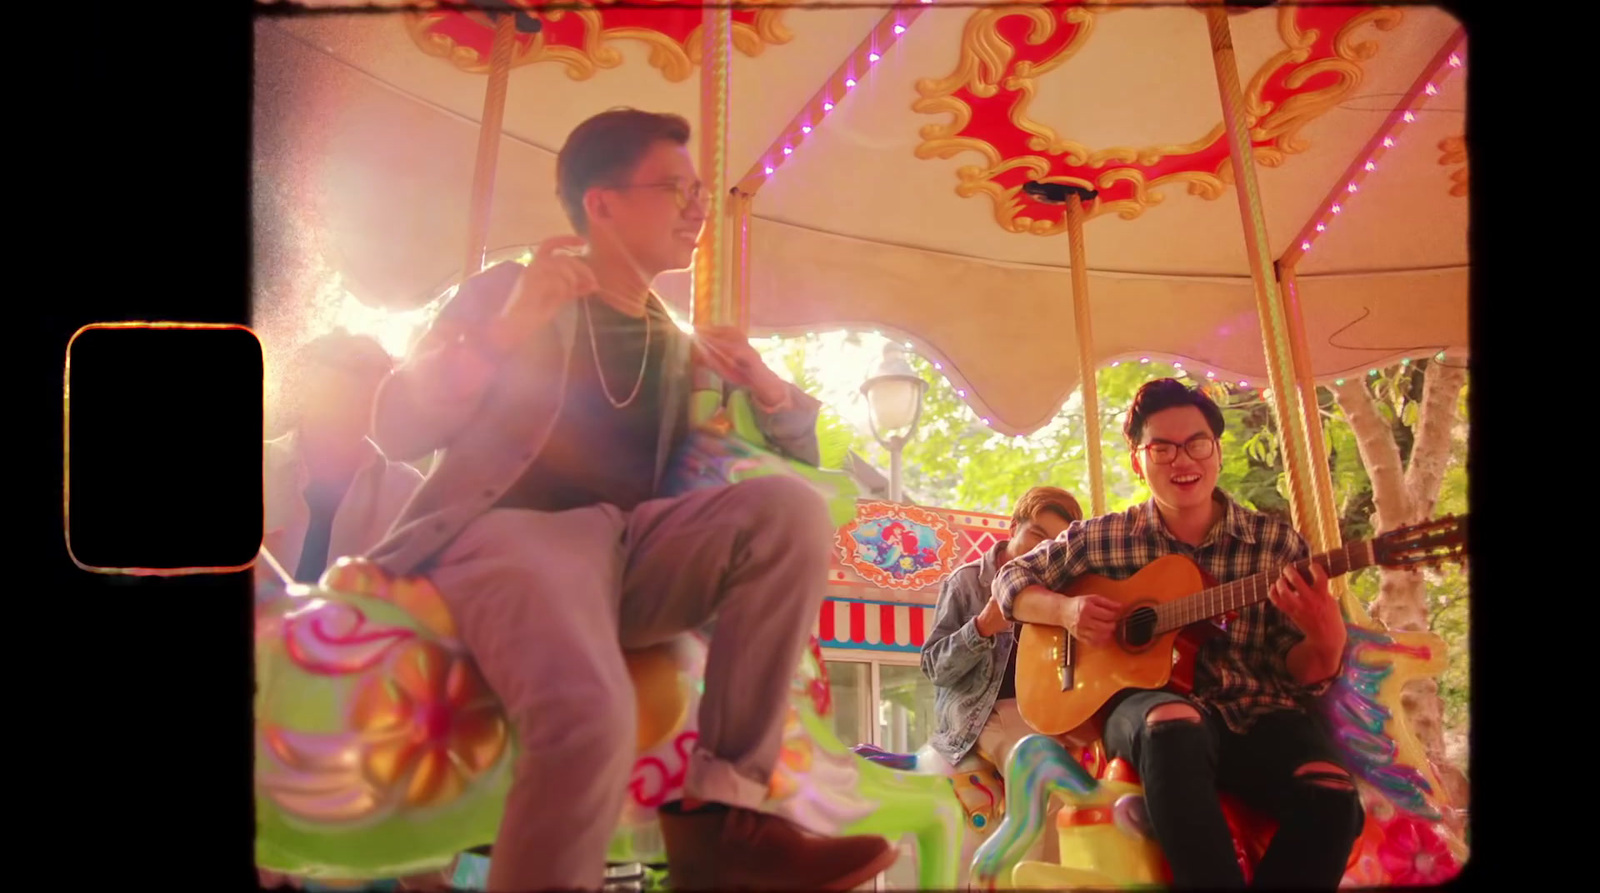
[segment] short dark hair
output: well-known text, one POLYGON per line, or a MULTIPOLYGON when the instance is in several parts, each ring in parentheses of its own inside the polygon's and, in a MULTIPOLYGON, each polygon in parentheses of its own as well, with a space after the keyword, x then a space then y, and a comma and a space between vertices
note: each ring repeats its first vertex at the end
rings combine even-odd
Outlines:
POLYGON ((1130 448, 1139 446, 1149 417, 1159 412, 1180 406, 1193 406, 1201 411, 1215 437, 1220 438, 1225 426, 1223 413, 1216 403, 1200 387, 1187 385, 1177 379, 1165 378, 1147 382, 1137 392, 1128 410, 1123 432, 1130 448))
POLYGON ((585 193, 596 185, 615 184, 630 175, 653 145, 661 140, 684 146, 689 142, 691 127, 689 122, 680 115, 648 112, 630 108, 618 108, 593 116, 579 124, 570 134, 556 157, 557 193, 566 216, 578 234, 587 235, 589 223, 583 201, 585 193))
POLYGON ((1065 489, 1049 486, 1038 486, 1027 491, 1016 504, 1011 521, 1011 529, 1016 529, 1023 525, 1031 522, 1041 511, 1049 511, 1069 522, 1082 520, 1082 508, 1074 497, 1065 489))

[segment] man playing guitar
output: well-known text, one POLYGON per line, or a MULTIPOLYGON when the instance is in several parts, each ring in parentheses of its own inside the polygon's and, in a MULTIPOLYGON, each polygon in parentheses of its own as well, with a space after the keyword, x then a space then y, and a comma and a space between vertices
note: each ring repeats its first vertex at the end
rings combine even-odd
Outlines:
POLYGON ((1284 568, 1267 601, 1241 608, 1196 654, 1191 698, 1169 690, 1123 690, 1101 711, 1107 755, 1127 760, 1141 776, 1152 829, 1167 857, 1175 887, 1237 888, 1245 885, 1218 797, 1219 788, 1274 816, 1279 828, 1255 871, 1255 886, 1336 889, 1365 816, 1354 786, 1332 743, 1303 705, 1328 688, 1339 671, 1347 632, 1323 568, 1315 564, 1310 582, 1287 566, 1309 556, 1307 544, 1289 524, 1241 506, 1217 488, 1224 415, 1204 392, 1169 378, 1144 384, 1133 400, 1124 427, 1134 471, 1148 484, 1152 499, 1126 511, 1074 523, 1059 537, 1000 569, 991 588, 1006 620, 1059 627, 1081 642, 1097 646, 1113 637, 1120 605, 1100 595, 1061 596, 1060 592, 1085 573, 1123 581, 1163 555, 1187 555, 1219 584, 1284 568))

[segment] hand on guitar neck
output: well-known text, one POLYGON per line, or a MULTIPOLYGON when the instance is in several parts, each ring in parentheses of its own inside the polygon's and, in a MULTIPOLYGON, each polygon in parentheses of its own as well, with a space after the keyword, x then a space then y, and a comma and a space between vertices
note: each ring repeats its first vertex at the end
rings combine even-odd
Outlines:
POLYGON ((1287 657, 1287 665, 1291 675, 1305 685, 1328 678, 1338 671, 1347 637, 1347 632, 1340 604, 1329 590, 1329 577, 1320 564, 1312 562, 1310 582, 1292 566, 1284 568, 1282 578, 1271 585, 1268 596, 1272 604, 1281 611, 1306 637, 1291 649, 1287 657))
POLYGON ((1018 594, 1013 605, 1014 616, 1021 622, 1058 627, 1065 630, 1076 639, 1086 644, 1101 645, 1109 642, 1115 631, 1115 625, 1122 609, 1120 604, 1101 595, 1089 594, 1069 596, 1058 593, 1041 586, 1032 586, 1018 594))

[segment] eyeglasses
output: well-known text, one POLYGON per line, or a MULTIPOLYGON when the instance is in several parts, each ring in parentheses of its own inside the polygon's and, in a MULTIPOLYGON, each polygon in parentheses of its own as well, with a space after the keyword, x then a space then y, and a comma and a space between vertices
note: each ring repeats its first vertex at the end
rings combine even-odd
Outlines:
POLYGON ((692 205, 701 205, 705 194, 703 183, 697 181, 689 185, 677 180, 671 180, 651 183, 627 184, 607 187, 619 191, 631 189, 646 189, 669 190, 673 193, 676 205, 680 211, 685 211, 692 205))
MULTIPOLYGON (((1151 462, 1160 465, 1171 464, 1176 460, 1180 445, 1167 441, 1154 441, 1149 444, 1141 446, 1140 449, 1146 452, 1151 462)), ((1212 435, 1195 435, 1180 446, 1192 459, 1201 460, 1210 458, 1215 452, 1216 440, 1212 435)))

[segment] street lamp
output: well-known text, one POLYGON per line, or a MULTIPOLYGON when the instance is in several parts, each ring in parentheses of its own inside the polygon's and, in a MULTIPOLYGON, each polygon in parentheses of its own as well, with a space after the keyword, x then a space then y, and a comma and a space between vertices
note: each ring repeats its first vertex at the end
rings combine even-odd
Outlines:
POLYGON ((872 376, 863 383, 861 390, 867 401, 869 422, 874 437, 891 454, 889 500, 898 503, 902 501, 901 484, 901 456, 903 447, 915 436, 927 383, 911 368, 899 344, 892 342, 885 346, 883 357, 872 376))

